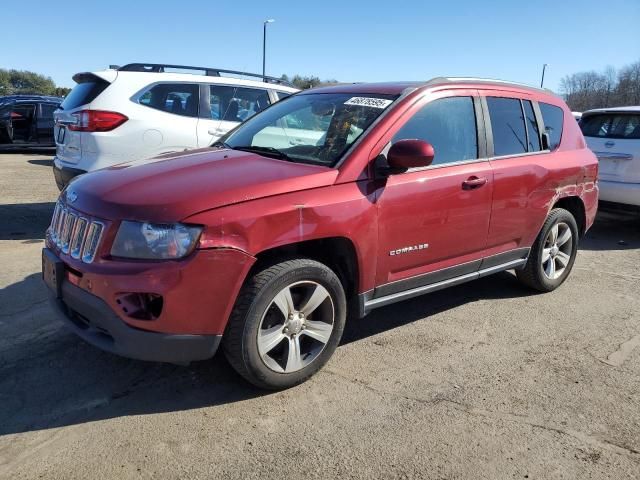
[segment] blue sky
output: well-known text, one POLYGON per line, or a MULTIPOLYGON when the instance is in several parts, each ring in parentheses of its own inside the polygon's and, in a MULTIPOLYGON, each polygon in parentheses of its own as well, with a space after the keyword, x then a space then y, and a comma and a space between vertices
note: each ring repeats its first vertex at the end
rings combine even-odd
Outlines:
POLYGON ((584 70, 600 70, 609 65, 617 68, 640 59, 638 32, 640 21, 640 0, 532 0, 510 1, 503 0, 397 1, 324 0, 313 2, 280 2, 273 0, 199 1, 111 0, 107 2, 39 0, 26 2, 4 1, 0 8, 3 30, 4 46, 0 52, 0 68, 28 69, 51 76, 58 85, 73 86, 71 76, 76 72, 102 69, 109 65, 140 61, 201 65, 260 72, 262 59, 262 20, 273 17, 277 22, 268 26, 267 55, 267 73, 273 75, 300 73, 343 81, 424 80, 437 76, 483 76, 539 85, 542 63, 549 63, 544 85, 557 90, 562 76, 584 70))

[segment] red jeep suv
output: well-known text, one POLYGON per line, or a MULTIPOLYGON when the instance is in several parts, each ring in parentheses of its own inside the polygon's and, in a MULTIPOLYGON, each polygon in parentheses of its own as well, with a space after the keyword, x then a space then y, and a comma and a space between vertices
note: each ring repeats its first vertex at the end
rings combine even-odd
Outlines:
POLYGON ((475 79, 439 78, 423 83, 354 84, 308 90, 274 104, 222 138, 213 148, 174 154, 112 167, 78 177, 60 194, 43 253, 43 276, 60 317, 83 339, 104 350, 136 359, 180 363, 211 358, 220 344, 232 366, 249 381, 263 388, 285 388, 305 381, 327 362, 341 339, 348 309, 361 317, 375 308, 513 268, 522 282, 539 291, 551 291, 564 282, 573 267, 579 239, 593 223, 598 201, 597 163, 564 101, 546 91, 506 82, 475 79))

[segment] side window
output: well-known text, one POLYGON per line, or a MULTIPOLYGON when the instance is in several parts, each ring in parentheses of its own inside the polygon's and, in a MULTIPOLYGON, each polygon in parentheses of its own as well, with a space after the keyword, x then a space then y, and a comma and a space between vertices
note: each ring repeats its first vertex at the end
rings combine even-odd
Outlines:
POLYGON ((559 107, 540 102, 539 105, 541 111, 546 132, 549 136, 550 150, 555 150, 560 144, 563 128, 563 119, 564 115, 563 110, 559 107))
POLYGON ((528 151, 524 118, 520 100, 512 98, 492 97, 486 97, 488 107, 493 137, 494 151, 494 156, 515 155, 524 153, 528 151))
POLYGON ((242 122, 259 112, 265 109, 269 104, 269 99, 267 90, 239 87, 234 87, 219 85, 210 85, 210 95, 211 115, 213 119, 235 122, 242 122))
POLYGON ((45 103, 40 105, 41 107, 41 116, 42 120, 46 120, 49 121, 53 120, 53 113, 57 108, 58 110, 59 106, 55 104, 49 104, 45 103))
POLYGON ((478 158, 478 144, 475 112, 472 97, 449 97, 435 100, 425 105, 405 123, 393 138, 392 143, 405 139, 416 139, 423 140, 433 145, 435 154, 432 165, 450 163, 478 158))
POLYGON ((275 91, 276 95, 278 100, 281 100, 290 96, 292 94, 288 92, 279 91, 275 91))
POLYGON ((528 151, 531 152, 540 151, 541 149, 539 130, 535 115, 533 110, 532 103, 528 100, 523 100, 522 104, 524 109, 527 129, 528 145, 528 151))
POLYGON ((159 84, 146 91, 139 99, 139 103, 148 107, 174 114, 183 116, 194 117, 198 117, 199 89, 198 84, 159 84))

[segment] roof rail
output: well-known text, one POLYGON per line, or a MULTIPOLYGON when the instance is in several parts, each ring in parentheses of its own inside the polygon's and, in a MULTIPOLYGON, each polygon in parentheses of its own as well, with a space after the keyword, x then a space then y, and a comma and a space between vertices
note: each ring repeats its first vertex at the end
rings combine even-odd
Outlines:
POLYGON ((474 77, 436 77, 427 82, 428 85, 456 83, 481 83, 491 85, 514 86, 547 93, 554 93, 550 90, 545 88, 541 88, 523 83, 495 79, 474 77))
POLYGON ((53 96, 49 95, 27 94, 10 94, 12 95, 0 96, 0 104, 4 101, 12 100, 33 99, 58 100, 63 100, 62 97, 53 96))
POLYGON ((118 71, 141 72, 151 72, 160 73, 165 72, 166 68, 186 70, 191 70, 202 71, 207 76, 214 76, 219 77, 221 73, 226 74, 252 77, 262 79, 263 82, 283 85, 292 87, 291 83, 276 77, 264 76, 260 74, 209 67, 204 67, 168 64, 138 63, 131 63, 117 68, 118 71))

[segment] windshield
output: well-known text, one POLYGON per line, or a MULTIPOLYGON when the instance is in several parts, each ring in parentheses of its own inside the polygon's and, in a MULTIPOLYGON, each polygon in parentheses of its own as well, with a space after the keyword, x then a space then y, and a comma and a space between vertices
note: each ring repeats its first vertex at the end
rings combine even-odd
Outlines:
POLYGON ((271 156, 296 162, 328 166, 334 166, 346 151, 398 96, 388 95, 321 94, 322 93, 295 95, 272 106, 263 112, 250 119, 221 140, 226 147, 239 150, 254 151, 262 155, 271 156))

